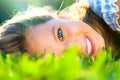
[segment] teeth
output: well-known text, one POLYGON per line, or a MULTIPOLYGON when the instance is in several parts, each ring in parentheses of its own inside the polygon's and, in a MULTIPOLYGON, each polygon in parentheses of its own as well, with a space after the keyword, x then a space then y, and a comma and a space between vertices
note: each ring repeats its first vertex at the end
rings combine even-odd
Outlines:
POLYGON ((87 48, 88 51, 87 51, 89 55, 92 51, 91 42, 86 38, 85 37, 87 45, 88 50, 87 48))

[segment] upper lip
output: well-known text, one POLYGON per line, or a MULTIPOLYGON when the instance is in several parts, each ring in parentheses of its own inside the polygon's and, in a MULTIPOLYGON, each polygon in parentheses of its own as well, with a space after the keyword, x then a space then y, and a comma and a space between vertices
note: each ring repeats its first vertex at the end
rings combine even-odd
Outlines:
POLYGON ((86 47, 86 51, 88 54, 93 55, 95 52, 95 44, 93 40, 90 36, 86 35, 85 34, 86 47))

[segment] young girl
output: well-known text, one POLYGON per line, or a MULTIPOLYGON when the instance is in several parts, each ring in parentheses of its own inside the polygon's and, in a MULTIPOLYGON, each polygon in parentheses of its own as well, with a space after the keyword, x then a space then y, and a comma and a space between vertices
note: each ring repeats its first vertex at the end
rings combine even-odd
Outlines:
POLYGON ((105 43, 103 38, 102 35, 97 32, 91 27, 85 23, 81 21, 77 20, 70 20, 62 18, 59 17, 61 16, 57 16, 50 14, 42 9, 38 9, 35 8, 31 9, 16 16, 9 20, 0 27, 0 50, 6 53, 11 53, 17 50, 21 51, 22 52, 29 52, 32 56, 32 54, 37 53, 38 55, 45 51, 46 53, 46 54, 52 51, 56 54, 54 55, 60 55, 62 52, 63 51, 72 45, 76 45, 79 47, 80 51, 81 52, 92 55, 96 55, 97 53, 101 52, 102 48, 105 47, 105 43))
MULTIPOLYGON (((118 5, 120 1, 111 1, 110 5, 112 5, 112 7, 108 9, 106 10, 106 7, 103 11, 107 11, 109 13, 104 13, 103 14, 102 9, 106 6, 101 7, 101 5, 106 4, 104 1, 94 0, 93 0, 90 4, 90 1, 80 0, 80 2, 76 3, 69 7, 61 11, 58 17, 54 16, 50 14, 44 14, 50 12, 43 12, 43 14, 39 14, 44 10, 37 10, 33 9, 22 14, 12 19, 7 22, 2 26, 0 42, 0 48, 3 52, 10 53, 14 52, 15 50, 19 50, 22 52, 26 51, 30 53, 30 54, 34 54, 35 53, 40 54, 44 51, 46 51, 46 54, 50 52, 50 51, 54 51, 56 55, 60 55, 65 49, 74 44, 78 45, 81 52, 86 53, 91 55, 95 55, 101 51, 104 46, 106 49, 111 48, 113 52, 120 52, 120 43, 119 22, 120 24, 118 17, 116 17, 120 15, 118 11, 117 13, 119 7, 118 5), (98 4, 102 4, 99 6, 92 6, 98 4), (112 12, 111 8, 114 8, 112 10, 117 10, 112 12), (110 16, 111 12, 114 16, 110 16), (98 8, 100 10, 95 10, 98 8), (93 1, 94 1, 94 4, 93 5, 93 1), (83 22, 79 21, 82 20, 83 22)), ((120 57, 119 53, 116 57, 120 57)))

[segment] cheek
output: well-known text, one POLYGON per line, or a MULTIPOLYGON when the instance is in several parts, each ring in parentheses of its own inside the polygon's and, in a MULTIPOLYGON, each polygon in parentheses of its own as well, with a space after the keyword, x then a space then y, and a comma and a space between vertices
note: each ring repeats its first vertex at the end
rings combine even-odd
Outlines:
POLYGON ((45 37, 45 34, 43 38, 37 38, 34 42, 33 46, 36 46, 33 48, 35 48, 34 52, 35 50, 39 55, 43 52, 45 51, 47 55, 48 54, 51 52, 54 52, 55 55, 60 55, 64 49, 64 48, 62 44, 58 44, 54 39, 52 36, 48 36, 46 35, 45 37))
POLYGON ((66 48, 62 46, 64 45, 54 45, 54 46, 47 48, 46 52, 47 50, 47 53, 54 52, 54 54, 58 56, 62 54, 65 49, 66 48))
POLYGON ((79 48, 80 52, 82 52, 86 53, 86 44, 85 40, 84 35, 78 35, 80 36, 75 36, 70 39, 65 43, 67 44, 64 44, 65 48, 66 49, 73 46, 77 46, 79 48))

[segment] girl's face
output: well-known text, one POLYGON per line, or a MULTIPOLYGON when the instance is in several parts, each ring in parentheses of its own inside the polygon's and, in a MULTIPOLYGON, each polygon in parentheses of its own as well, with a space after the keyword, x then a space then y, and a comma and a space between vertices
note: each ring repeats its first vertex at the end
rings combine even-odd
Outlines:
POLYGON ((101 35, 100 35, 93 29, 88 25, 80 21, 67 20, 63 19, 53 19, 43 24, 40 24, 33 27, 30 27, 27 34, 26 35, 27 43, 26 41, 27 46, 27 50, 32 54, 35 53, 40 54, 45 51, 48 53, 52 51, 56 54, 54 55, 59 55, 67 48, 72 45, 78 45, 79 48, 81 52, 93 55, 100 52, 105 45, 104 40, 101 35))

